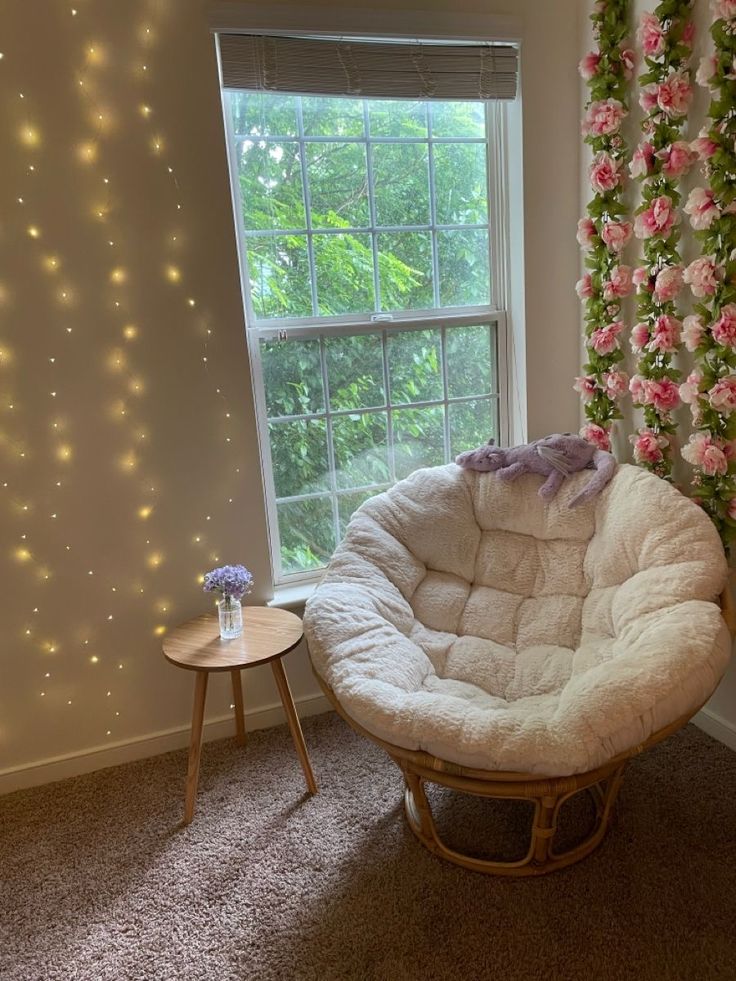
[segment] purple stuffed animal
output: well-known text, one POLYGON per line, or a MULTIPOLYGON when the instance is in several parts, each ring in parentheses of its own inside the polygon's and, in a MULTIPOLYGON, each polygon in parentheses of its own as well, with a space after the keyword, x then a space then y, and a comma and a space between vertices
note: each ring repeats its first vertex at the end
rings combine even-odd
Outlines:
POLYGON ((485 472, 497 471, 502 480, 512 480, 524 473, 533 473, 547 476, 546 480, 539 489, 539 496, 548 503, 557 493, 564 479, 572 473, 585 469, 594 469, 595 473, 583 490, 570 501, 569 506, 575 507, 600 492, 610 480, 616 468, 615 458, 609 453, 598 449, 581 437, 568 433, 551 435, 528 444, 505 449, 493 445, 493 440, 483 447, 460 454, 454 462, 462 468, 485 472))

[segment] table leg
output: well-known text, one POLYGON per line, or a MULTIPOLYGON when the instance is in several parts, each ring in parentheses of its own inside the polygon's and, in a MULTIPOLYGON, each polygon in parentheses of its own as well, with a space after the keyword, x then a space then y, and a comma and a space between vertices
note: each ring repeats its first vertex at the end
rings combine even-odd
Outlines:
POLYGON ((233 669, 231 673, 235 714, 236 730, 236 739, 239 744, 244 745, 246 741, 246 736, 242 687, 240 669, 233 669))
POLYGON ((310 763, 299 720, 281 660, 278 658, 270 662, 295 746, 304 774, 309 792, 315 794, 318 789, 310 763))
POLYGON ((185 824, 189 824, 193 817, 198 783, 204 712, 208 678, 208 671, 196 671, 194 700, 187 775, 186 781, 185 824))

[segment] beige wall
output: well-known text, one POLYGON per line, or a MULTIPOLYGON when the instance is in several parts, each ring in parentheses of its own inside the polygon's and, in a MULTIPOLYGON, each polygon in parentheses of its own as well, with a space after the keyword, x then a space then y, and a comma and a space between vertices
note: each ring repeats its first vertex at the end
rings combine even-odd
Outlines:
MULTIPOLYGON (((218 561, 244 561, 256 575, 256 602, 270 596, 266 533, 213 48, 203 1, 79 0, 73 17, 72 4, 7 0, 0 6, 0 103, 2 107, 0 263, 0 486, 2 650, 0 664, 0 771, 136 740, 188 724, 191 678, 162 661, 158 630, 207 608, 196 577, 218 561)), ((579 262, 572 232, 578 212, 578 0, 480 3, 467 0, 429 4, 436 11, 509 13, 523 18, 523 76, 527 363, 529 436, 577 425, 577 402, 568 385, 578 361, 578 308, 572 288, 579 262)), ((287 660, 297 698, 316 693, 303 650, 287 660)), ((276 699, 268 673, 248 675, 247 705, 254 710, 276 699)), ((227 714, 230 701, 225 683, 212 685, 208 717, 227 714)), ((394 4, 383 0, 386 14, 389 24, 394 4)))

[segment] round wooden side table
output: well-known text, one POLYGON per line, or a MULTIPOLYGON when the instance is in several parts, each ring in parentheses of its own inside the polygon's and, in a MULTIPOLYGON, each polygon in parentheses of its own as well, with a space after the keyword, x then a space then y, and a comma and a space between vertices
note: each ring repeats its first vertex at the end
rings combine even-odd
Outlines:
POLYGON ((228 640, 220 639, 218 617, 212 613, 201 615, 175 628, 163 641, 163 654, 172 664, 196 672, 193 712, 186 783, 185 824, 191 823, 194 812, 199 772, 205 702, 209 672, 231 672, 237 740, 245 744, 245 727, 241 678, 241 671, 259 665, 270 663, 309 792, 315 794, 317 788, 296 710, 281 659, 283 655, 295 648, 303 637, 302 620, 287 610, 264 607, 243 607, 243 632, 240 637, 228 640))

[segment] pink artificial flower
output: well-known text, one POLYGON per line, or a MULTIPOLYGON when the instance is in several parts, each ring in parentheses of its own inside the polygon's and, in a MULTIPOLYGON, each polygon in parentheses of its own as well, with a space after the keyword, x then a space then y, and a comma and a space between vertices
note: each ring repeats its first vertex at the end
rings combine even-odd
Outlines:
POLYGON ((645 463, 654 464, 661 462, 663 458, 662 449, 670 444, 664 435, 658 435, 647 429, 640 429, 637 434, 632 435, 628 438, 633 444, 634 461, 639 464, 645 463))
POLYGON ((648 324, 641 322, 635 325, 632 329, 630 340, 632 350, 636 353, 640 352, 648 342, 650 337, 648 324))
POLYGON ((659 85, 657 91, 657 106, 670 118, 679 118, 687 113, 693 94, 692 88, 687 73, 680 71, 671 71, 666 80, 659 85))
POLYGON ((669 378, 665 377, 660 379, 644 379, 644 403, 653 405, 657 412, 661 414, 668 414, 680 404, 680 398, 677 384, 669 378))
POLYGON ((721 19, 728 21, 736 18, 736 0, 711 0, 711 8, 715 17, 721 19))
POLYGON ((578 65, 578 71, 584 80, 589 81, 596 75, 601 56, 599 52, 591 51, 585 55, 578 65))
POLYGON ((673 300, 679 293, 683 286, 683 269, 681 265, 665 266, 657 273, 654 288, 654 296, 658 303, 664 303, 673 300))
POLYGON ((639 98, 639 103, 643 111, 648 114, 658 108, 658 87, 655 83, 641 87, 639 98))
POLYGON ((589 402, 595 397, 597 390, 596 380, 594 376, 582 376, 576 378, 573 386, 574 390, 578 392, 585 403, 589 402))
POLYGON ((590 345, 597 354, 602 355, 607 355, 619 347, 618 336, 622 331, 624 326, 622 322, 618 321, 597 329, 590 335, 590 345))
POLYGON ((716 218, 720 217, 720 210, 714 199, 714 191, 709 188, 696 187, 690 193, 683 210, 690 216, 691 227, 696 230, 707 230, 716 218))
POLYGON ((589 169, 589 180, 594 191, 601 193, 605 193, 614 189, 621 183, 620 163, 603 150, 595 156, 589 169))
POLYGON ((620 56, 621 62, 623 69, 623 75, 626 80, 630 80, 633 76, 636 63, 636 56, 634 50, 629 48, 621 49, 620 56))
POLYGON ((588 107, 584 120, 582 130, 585 135, 602 136, 617 133, 623 119, 627 114, 621 102, 615 99, 607 99, 594 102, 588 107))
POLYGON ((634 269, 632 276, 632 282, 637 288, 642 287, 648 290, 650 289, 650 279, 651 279, 649 271, 646 267, 641 266, 634 269))
POLYGON ((607 222, 604 226, 601 232, 601 237, 604 242, 610 251, 617 253, 622 251, 631 238, 632 232, 632 225, 628 222, 607 222))
POLYGON ((687 21, 683 30, 682 41, 687 47, 692 48, 696 33, 695 22, 692 20, 687 21))
POLYGON ((688 352, 693 353, 701 343, 705 332, 705 326, 702 319, 699 315, 688 315, 683 322, 682 338, 688 352))
POLYGON ((723 450, 708 433, 696 433, 691 435, 688 443, 682 450, 682 455, 685 460, 696 466, 700 466, 706 474, 712 476, 718 474, 725 475, 728 470, 728 460, 723 450))
POLYGON ((736 348, 736 304, 732 303, 724 306, 717 321, 712 325, 712 332, 715 340, 721 345, 736 348))
POLYGON ((683 403, 691 405, 696 403, 699 395, 699 391, 702 380, 702 373, 696 369, 687 376, 686 381, 679 386, 679 394, 683 403))
POLYGON ((705 162, 711 158, 719 148, 719 144, 711 138, 707 126, 699 132, 699 137, 691 142, 691 148, 697 155, 700 160, 705 162))
POLYGON ((625 372, 612 371, 603 374, 602 378, 607 396, 614 400, 619 399, 628 389, 628 377, 625 372))
POLYGON ((694 296, 701 297, 714 295, 722 278, 722 271, 715 261, 714 257, 703 256, 690 263, 684 273, 684 281, 689 285, 694 296))
POLYGON ((657 155, 662 161, 662 173, 670 179, 676 179, 684 175, 690 168, 697 158, 697 154, 686 141, 675 141, 669 147, 659 151, 657 155))
POLYGON ((672 199, 664 194, 652 200, 649 207, 636 216, 634 230, 637 238, 646 239, 656 236, 667 237, 673 225, 679 221, 679 217, 673 205, 672 199))
POLYGON ((723 415, 730 415, 736 408, 736 376, 732 375, 721 379, 708 391, 708 400, 712 408, 723 415))
POLYGON ((589 247, 595 242, 598 233, 595 225, 591 218, 587 217, 579 220, 578 222, 576 238, 581 247, 589 247))
POLYGON ((598 65, 601 59, 599 51, 589 51, 578 66, 578 70, 587 83, 591 80, 598 70, 598 65))
POLYGON ((682 325, 678 319, 666 314, 662 314, 656 318, 651 339, 647 346, 647 350, 665 353, 673 353, 679 344, 682 325))
POLYGON ((594 423, 588 423, 580 429, 578 434, 601 450, 610 451, 610 434, 608 430, 594 423))
POLYGON ((618 265, 612 269, 610 280, 604 283, 603 292, 604 299, 608 301, 619 298, 622 298, 630 294, 632 288, 630 267, 625 265, 618 265))
POLYGON ((665 45, 665 33, 659 18, 655 15, 651 13, 643 13, 641 17, 638 32, 639 39, 645 56, 650 58, 655 57, 663 53, 665 45))
POLYGON ((718 58, 714 53, 712 53, 701 58, 695 77, 697 84, 705 88, 711 88, 710 82, 717 72, 719 63, 718 58))
POLYGON ((728 460, 722 448, 711 444, 704 452, 701 466, 705 474, 712 476, 717 475, 725 475, 728 470, 728 460))
POLYGON ((629 165, 629 170, 632 177, 646 177, 652 170, 654 165, 655 153, 653 146, 648 141, 644 141, 634 150, 631 161, 629 165))
POLYGON ((728 517, 732 520, 736 520, 736 498, 732 498, 728 503, 727 508, 727 513, 728 517))
POLYGON ((591 274, 586 272, 580 280, 576 284, 575 289, 578 296, 581 300, 585 299, 589 299, 594 296, 594 292, 591 274))
POLYGON ((631 377, 629 384, 629 391, 635 404, 643 404, 645 400, 645 379, 639 375, 635 375, 631 377))

